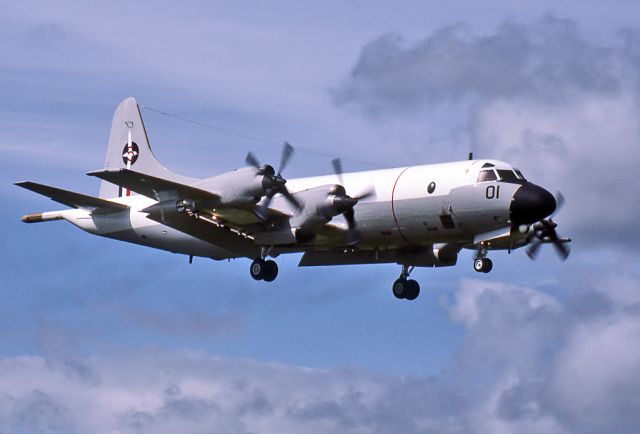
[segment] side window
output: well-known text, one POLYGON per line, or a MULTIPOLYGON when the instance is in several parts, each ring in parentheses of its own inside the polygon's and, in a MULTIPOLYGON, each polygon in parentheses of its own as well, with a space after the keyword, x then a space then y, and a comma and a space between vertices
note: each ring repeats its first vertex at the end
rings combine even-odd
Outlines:
POLYGON ((497 176, 493 170, 483 170, 479 172, 478 177, 476 182, 480 182, 493 181, 497 180, 497 176))

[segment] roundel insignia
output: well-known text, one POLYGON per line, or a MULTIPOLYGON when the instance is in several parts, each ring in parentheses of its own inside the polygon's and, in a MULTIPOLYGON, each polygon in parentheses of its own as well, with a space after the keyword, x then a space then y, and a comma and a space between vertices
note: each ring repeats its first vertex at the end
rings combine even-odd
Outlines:
POLYGON ((132 142, 130 147, 129 144, 125 144, 122 155, 123 161, 125 165, 133 165, 138 158, 139 154, 139 150, 138 145, 134 142, 132 142))

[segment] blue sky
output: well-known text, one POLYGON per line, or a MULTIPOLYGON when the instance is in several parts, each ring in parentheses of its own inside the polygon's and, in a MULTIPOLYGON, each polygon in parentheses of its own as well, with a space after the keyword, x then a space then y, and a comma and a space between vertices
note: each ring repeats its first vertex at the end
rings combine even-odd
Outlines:
POLYGON ((555 432, 634 432, 640 412, 640 276, 637 269, 639 195, 633 174, 640 161, 640 31, 635 20, 640 11, 635 2, 486 2, 476 5, 450 2, 325 2, 320 5, 279 2, 102 3, 64 4, 7 2, 0 5, 0 119, 2 254, 0 269, 0 431, 13 432, 555 432), (180 173, 204 178, 240 166, 250 149, 265 162, 279 159, 281 140, 298 147, 287 176, 329 173, 331 158, 318 153, 343 157, 345 169, 355 170, 464 159, 471 149, 479 156, 504 159, 518 165, 531 180, 564 194, 568 202, 558 217, 560 233, 574 238, 572 256, 564 264, 547 248, 534 263, 521 252, 492 254, 494 271, 480 277, 471 268, 472 253, 464 251, 456 268, 415 270, 424 292, 414 303, 395 301, 389 290, 400 269, 393 265, 297 269, 298 256, 279 257, 280 275, 274 283, 254 282, 248 275, 249 261, 215 262, 197 258, 191 266, 185 257, 90 236, 63 222, 28 226, 18 220, 24 213, 57 209, 57 204, 11 185, 26 179, 97 195, 98 183, 83 173, 102 167, 112 112, 123 97, 135 96, 141 104, 201 122, 266 139, 261 142, 219 132, 142 110, 153 149, 163 164, 180 173))

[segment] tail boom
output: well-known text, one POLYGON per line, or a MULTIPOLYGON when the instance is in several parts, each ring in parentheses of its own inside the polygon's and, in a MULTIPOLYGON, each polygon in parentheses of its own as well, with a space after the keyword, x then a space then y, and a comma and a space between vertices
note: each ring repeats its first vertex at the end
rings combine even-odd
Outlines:
POLYGON ((59 211, 53 211, 51 212, 32 213, 25 215, 20 219, 25 223, 37 223, 50 221, 63 220, 64 218, 59 211))

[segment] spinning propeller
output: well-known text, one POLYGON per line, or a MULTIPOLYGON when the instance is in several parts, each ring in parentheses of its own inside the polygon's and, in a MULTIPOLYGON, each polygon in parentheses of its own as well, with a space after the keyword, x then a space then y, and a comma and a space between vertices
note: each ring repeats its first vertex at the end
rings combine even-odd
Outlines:
POLYGON ((334 210, 343 215, 347 222, 348 226, 347 241, 349 246, 353 246, 359 243, 360 239, 360 235, 357 230, 357 226, 354 214, 354 206, 361 200, 376 195, 373 186, 355 196, 348 196, 344 187, 342 164, 340 158, 332 160, 333 169, 339 180, 340 184, 336 186, 334 193, 333 206, 334 210))
MULTIPOLYGON (((561 259, 566 260, 570 252, 569 245, 565 245, 572 240, 569 238, 560 238, 556 231, 557 224, 550 218, 539 221, 532 226, 533 232, 527 237, 530 244, 526 252, 530 259, 535 259, 542 244, 552 244, 561 259)), ((559 191, 556 196, 556 209, 554 215, 561 208, 564 203, 564 197, 559 191)))
POLYGON ((275 194, 279 193, 298 210, 302 208, 302 204, 289 192, 285 185, 287 181, 281 176, 282 172, 288 163, 291 157, 294 152, 294 148, 287 142, 285 141, 280 161, 278 172, 276 173, 273 166, 266 164, 262 166, 252 152, 248 153, 245 160, 247 164, 252 166, 258 169, 257 174, 263 176, 262 186, 266 199, 261 207, 256 207, 256 215, 265 222, 268 217, 268 207, 275 194))

